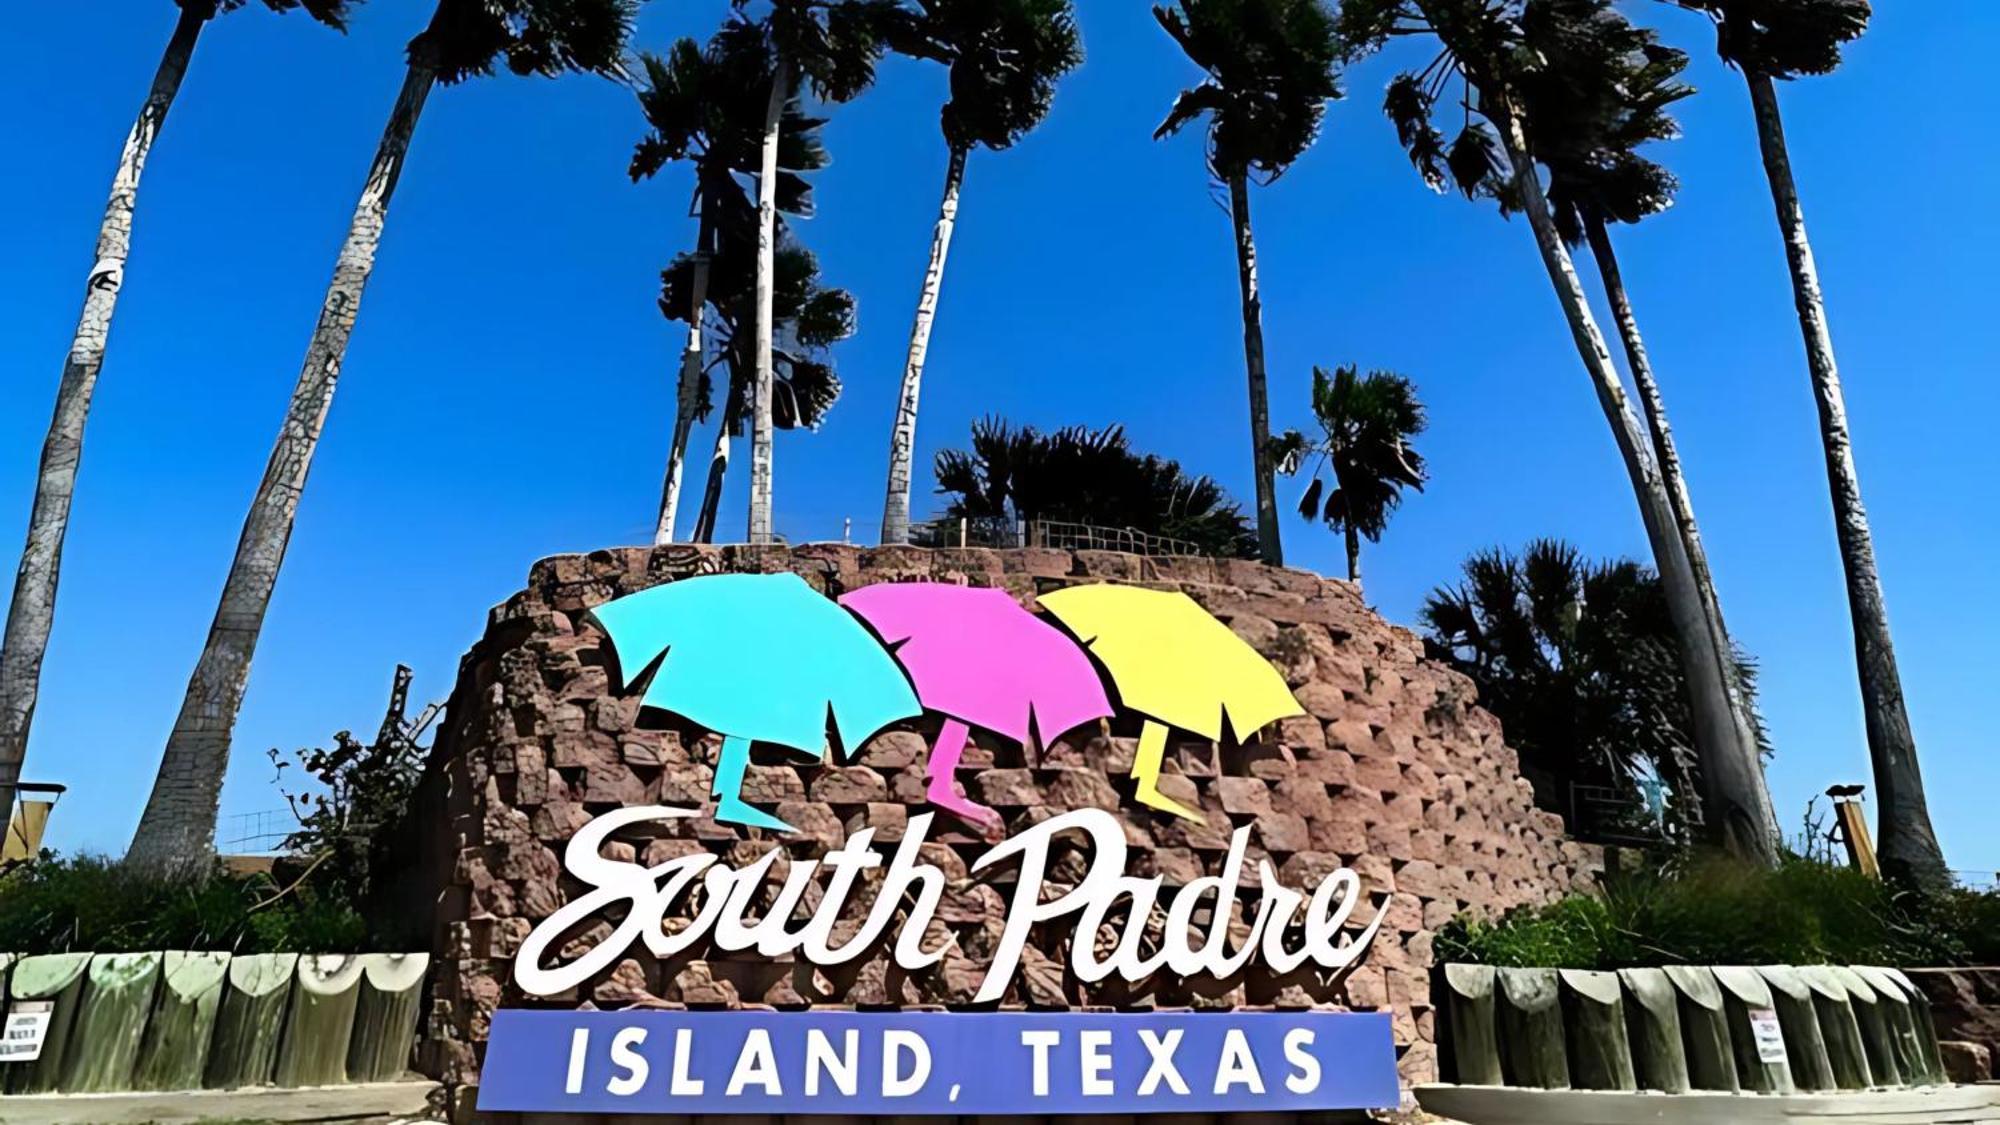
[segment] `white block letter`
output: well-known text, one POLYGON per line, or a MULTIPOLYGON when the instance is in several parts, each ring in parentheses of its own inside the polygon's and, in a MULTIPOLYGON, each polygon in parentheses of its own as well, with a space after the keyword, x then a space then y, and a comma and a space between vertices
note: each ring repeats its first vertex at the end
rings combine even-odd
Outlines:
POLYGON ((1109 1096, 1115 1094, 1114 1083, 1107 1075, 1113 1064, 1109 1049, 1113 1034, 1107 1030, 1084 1030, 1079 1035, 1081 1062, 1081 1088, 1083 1096, 1109 1096))
POLYGON ((610 1052, 613 1063, 626 1071, 626 1076, 608 1079, 606 1088, 608 1093, 617 1096, 629 1096, 642 1088, 647 1080, 649 1070, 648 1061, 634 1049, 647 1037, 645 1029, 638 1027, 628 1027, 619 1031, 612 1041, 610 1052))
POLYGON ((691 1057, 691 1028, 681 1028, 675 1032, 674 1060, 670 1085, 671 1096, 699 1096, 704 1092, 705 1080, 689 1077, 688 1070, 691 1057))
POLYGON ((1316 1090, 1320 1084, 1321 1074, 1320 1064, 1314 1055, 1307 1049, 1314 1041, 1315 1035, 1311 1029, 1301 1027, 1287 1031, 1283 1041, 1285 1058, 1295 1071, 1285 1079, 1286 1087, 1295 1094, 1308 1094, 1316 1090))
POLYGON ((574 1028, 564 1091, 569 1094, 581 1093, 582 1083, 588 1045, 589 1033, 585 1027, 574 1028))
POLYGON ((1265 1088, 1259 1070, 1244 1033, 1240 1028, 1231 1028, 1226 1032, 1212 1093, 1223 1094, 1233 1085, 1246 1085, 1253 1094, 1264 1094, 1265 1088))
POLYGON ((835 1054, 829 1039, 823 1031, 815 1028, 807 1030, 805 1093, 809 1096, 818 1096, 822 1069, 842 1095, 853 1096, 857 1089, 859 1061, 859 1031, 850 1028, 843 1033, 843 1047, 840 1054, 835 1054))
POLYGON ((754 1027, 747 1034, 725 1091, 726 1096, 737 1097, 745 1087, 753 1083, 762 1087, 766 1095, 779 1096, 783 1092, 768 1030, 754 1027))
POLYGON ((904 1029, 892 1029, 883 1034, 882 1097, 903 1097, 915 1094, 923 1088, 931 1069, 931 1060, 928 1045, 918 1033, 904 1029), (897 1057, 906 1050, 913 1059, 909 1074, 898 1075, 897 1057))
POLYGON ((1150 1096, 1163 1080, 1174 1094, 1186 1095, 1191 1091, 1174 1064, 1173 1056, 1184 1034, 1184 1028, 1170 1028, 1163 1037, 1148 1029, 1139 1029, 1139 1036, 1149 1055, 1148 1068, 1138 1089, 1138 1097, 1150 1096))
POLYGON ((1049 1092, 1049 1051, 1059 1044, 1061 1033, 1056 1030, 1031 1031, 1021 1032, 1021 1043, 1032 1050, 1034 1055, 1032 1074, 1032 1091, 1035 1096, 1046 1096, 1049 1092))

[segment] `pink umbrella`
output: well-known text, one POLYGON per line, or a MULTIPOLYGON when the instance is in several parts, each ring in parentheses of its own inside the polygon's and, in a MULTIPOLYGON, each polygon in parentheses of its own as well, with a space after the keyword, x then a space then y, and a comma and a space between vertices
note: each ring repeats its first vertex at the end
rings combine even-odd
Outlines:
POLYGON ((1056 628, 1025 610, 1005 590, 932 583, 882 583, 853 591, 838 600, 865 620, 885 642, 912 681, 922 706, 947 716, 927 762, 927 797, 932 803, 986 827, 999 825, 998 813, 959 794, 953 777, 969 735, 968 724, 990 730, 1028 746, 1031 728, 1041 743, 1090 720, 1114 713, 1093 663, 1076 643, 1056 628))

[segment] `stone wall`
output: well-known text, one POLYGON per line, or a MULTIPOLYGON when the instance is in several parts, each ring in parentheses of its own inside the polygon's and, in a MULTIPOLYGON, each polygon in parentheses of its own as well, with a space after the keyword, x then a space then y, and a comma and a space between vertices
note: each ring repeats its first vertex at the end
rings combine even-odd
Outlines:
POLYGON ((1968 1083, 1990 1081, 2000 1077, 1994 1064, 2000 1059, 2000 967, 1909 969, 1908 974, 1926 994, 1932 1006, 1933 1016, 1950 1077, 1955 1081, 1968 1083))
MULTIPOLYGON (((596 814, 625 804, 705 804, 715 740, 611 690, 608 642, 583 616, 603 601, 680 577, 727 571, 795 571, 832 596, 872 582, 921 579, 1003 587, 1031 606, 1037 593, 1077 582, 1121 581, 1180 588, 1275 662, 1307 712, 1239 748, 1186 740, 1171 746, 1161 789, 1207 813, 1201 826, 1136 806, 1127 780, 1137 723, 1075 733, 1031 759, 1016 745, 984 738, 967 750, 961 778, 968 792, 1022 826, 1070 808, 1114 808, 1130 826, 1133 874, 1163 874, 1170 888, 1220 867, 1236 825, 1255 825, 1244 896, 1254 901, 1257 861, 1267 856, 1289 886, 1309 886, 1338 865, 1352 866, 1388 916, 1367 959, 1344 980, 1250 975, 1223 983, 1157 978, 1141 991, 1114 981, 1088 988, 1065 973, 1064 934, 1036 935, 1005 1003, 1036 1008, 1331 1005, 1391 1010, 1404 1080, 1429 1081, 1437 1065, 1428 981, 1434 930, 1462 911, 1491 914, 1591 885, 1602 867, 1597 850, 1565 839, 1560 817, 1536 809, 1512 751, 1464 677, 1423 660, 1420 641, 1372 614, 1351 585, 1304 572, 1225 560, 1153 560, 1109 552, 871 549, 819 545, 767 550, 670 546, 552 557, 533 566, 526 589, 492 611, 484 637, 465 658, 425 784, 441 809, 415 866, 443 885, 429 1033, 438 1076, 472 1084, 492 1011, 499 1006, 953 1006, 970 1000, 998 931, 1003 892, 965 878, 967 863, 989 845, 942 812, 924 854, 954 880, 935 923, 955 932, 957 950, 926 974, 904 974, 884 951, 831 971, 720 956, 659 963, 638 952, 570 996, 530 1002, 513 987, 509 960, 531 928, 566 900, 560 852, 569 836, 596 814)), ((934 727, 921 723, 879 735, 846 767, 759 753, 743 792, 801 830, 782 839, 700 819, 651 826, 651 833, 608 849, 649 863, 706 848, 742 865, 776 847, 790 857, 820 855, 866 824, 892 845, 909 816, 925 810, 922 760, 934 727)))

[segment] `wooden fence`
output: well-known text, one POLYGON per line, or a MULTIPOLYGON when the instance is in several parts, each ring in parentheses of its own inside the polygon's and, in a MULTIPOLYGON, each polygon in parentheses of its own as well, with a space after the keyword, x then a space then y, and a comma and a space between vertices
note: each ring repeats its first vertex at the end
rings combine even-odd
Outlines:
POLYGON ((170 951, 142 953, 74 953, 19 957, 0 953, 7 1002, 4 1031, 0 1031, 0 1077, 8 1094, 218 1089, 263 1085, 310 1086, 387 1081, 402 1077, 409 1064, 429 957, 425 954, 310 955, 266 954, 233 957, 227 953, 170 951))

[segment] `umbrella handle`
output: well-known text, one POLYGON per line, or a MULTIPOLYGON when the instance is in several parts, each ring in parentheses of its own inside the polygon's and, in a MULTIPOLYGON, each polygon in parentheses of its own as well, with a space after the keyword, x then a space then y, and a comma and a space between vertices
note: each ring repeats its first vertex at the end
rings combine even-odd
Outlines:
POLYGON ((726 734, 717 762, 711 793, 717 800, 716 820, 782 832, 795 831, 791 826, 742 800, 741 791, 744 775, 750 760, 751 739, 726 734))
POLYGON ((926 763, 927 787, 926 796, 931 803, 983 828, 998 828, 1001 822, 999 813, 960 794, 956 781, 956 772, 970 735, 967 725, 956 718, 946 717, 926 763))
POLYGON ((1140 803, 1181 818, 1202 823, 1205 818, 1197 811, 1191 810, 1159 792, 1157 785, 1163 763, 1168 728, 1163 724, 1148 718, 1143 725, 1130 776, 1138 781, 1135 797, 1140 803))

